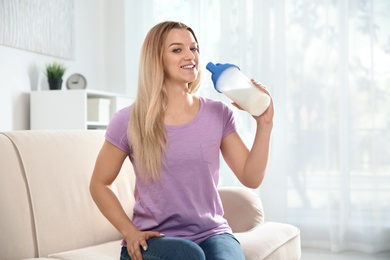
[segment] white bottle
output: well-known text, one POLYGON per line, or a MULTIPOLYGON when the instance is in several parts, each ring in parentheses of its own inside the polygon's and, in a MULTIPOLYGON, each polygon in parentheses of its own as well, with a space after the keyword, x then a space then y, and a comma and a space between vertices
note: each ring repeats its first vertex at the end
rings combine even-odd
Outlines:
POLYGON ((218 92, 222 93, 228 97, 236 103, 242 108, 249 113, 254 116, 258 116, 262 114, 268 107, 270 103, 270 97, 266 94, 254 86, 249 78, 244 75, 236 65, 230 64, 214 64, 211 62, 209 62, 206 67, 212 74, 212 79, 215 88, 218 92))

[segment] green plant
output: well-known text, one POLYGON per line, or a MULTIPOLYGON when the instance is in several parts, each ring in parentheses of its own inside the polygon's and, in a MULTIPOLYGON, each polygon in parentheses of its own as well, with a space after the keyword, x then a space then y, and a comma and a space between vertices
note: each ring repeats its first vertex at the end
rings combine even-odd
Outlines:
POLYGON ((58 62, 55 61, 46 65, 46 75, 48 79, 62 79, 63 76, 66 70, 66 67, 62 64, 58 62))

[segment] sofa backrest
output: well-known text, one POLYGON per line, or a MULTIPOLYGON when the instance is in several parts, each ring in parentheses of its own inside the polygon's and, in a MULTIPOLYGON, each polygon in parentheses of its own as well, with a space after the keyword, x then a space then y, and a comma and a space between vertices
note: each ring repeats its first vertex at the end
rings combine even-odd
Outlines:
MULTIPOLYGON (((104 141, 104 130, 83 130, 81 131, 16 131, 3 133, 12 141, 13 148, 16 153, 16 158, 12 157, 12 162, 6 162, 8 166, 0 166, 2 171, 9 168, 21 167, 1 176, 1 182, 9 183, 16 178, 24 180, 26 184, 18 184, 21 188, 20 194, 16 193, 26 215, 19 217, 31 224, 30 231, 36 244, 27 246, 32 247, 29 251, 35 250, 35 256, 45 256, 49 254, 98 244, 120 239, 120 235, 115 229, 104 217, 93 202, 89 192, 89 182, 97 155, 104 141), (13 174, 17 175, 19 170, 23 176, 8 176, 13 174)), ((112 188, 121 201, 127 213, 131 216, 134 200, 133 194, 134 182, 134 173, 130 162, 127 159, 121 171, 112 188)), ((11 205, 12 215, 22 213, 18 206, 11 205)), ((10 241, 11 246, 17 244, 19 249, 20 241, 10 241)), ((14 229, 19 222, 15 222, 15 225, 8 227, 14 229)), ((11 187, 5 188, 13 191, 11 187)), ((2 145, 0 149, 3 153, 2 145)), ((6 192, 1 191, 1 195, 6 192)))

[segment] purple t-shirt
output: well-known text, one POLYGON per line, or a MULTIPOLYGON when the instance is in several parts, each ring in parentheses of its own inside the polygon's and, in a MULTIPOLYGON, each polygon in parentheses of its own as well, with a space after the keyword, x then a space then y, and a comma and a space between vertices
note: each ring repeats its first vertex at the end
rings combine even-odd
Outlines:
MULTIPOLYGON (((166 126, 169 143, 163 163, 161 179, 155 182, 151 181, 143 181, 139 176, 136 165, 134 166, 136 176, 135 193, 135 204, 132 219, 133 224, 140 230, 149 230, 161 232, 167 236, 183 238, 199 243, 213 235, 226 232, 232 232, 227 222, 223 217, 223 209, 217 189, 219 180, 219 158, 221 141, 226 136, 236 130, 236 126, 232 110, 222 102, 200 97, 200 109, 197 116, 190 122, 179 126, 166 126)), ((106 139, 111 143, 127 153, 130 153, 127 135, 127 128, 131 106, 117 112, 107 128, 106 139)))

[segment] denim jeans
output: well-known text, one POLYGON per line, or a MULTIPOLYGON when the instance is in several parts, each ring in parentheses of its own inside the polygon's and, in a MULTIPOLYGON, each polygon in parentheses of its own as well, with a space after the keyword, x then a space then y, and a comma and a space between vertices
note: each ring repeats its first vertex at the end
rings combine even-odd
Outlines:
MULTIPOLYGON (((245 260, 245 258, 240 244, 233 235, 225 233, 213 236, 200 243, 199 245, 191 241, 183 239, 170 237, 152 238, 147 241, 148 245, 147 251, 142 251, 143 260, 205 260, 203 259, 212 260, 245 260)), ((127 251, 127 247, 122 247, 121 256, 120 260, 129 260, 131 259, 127 251)))

